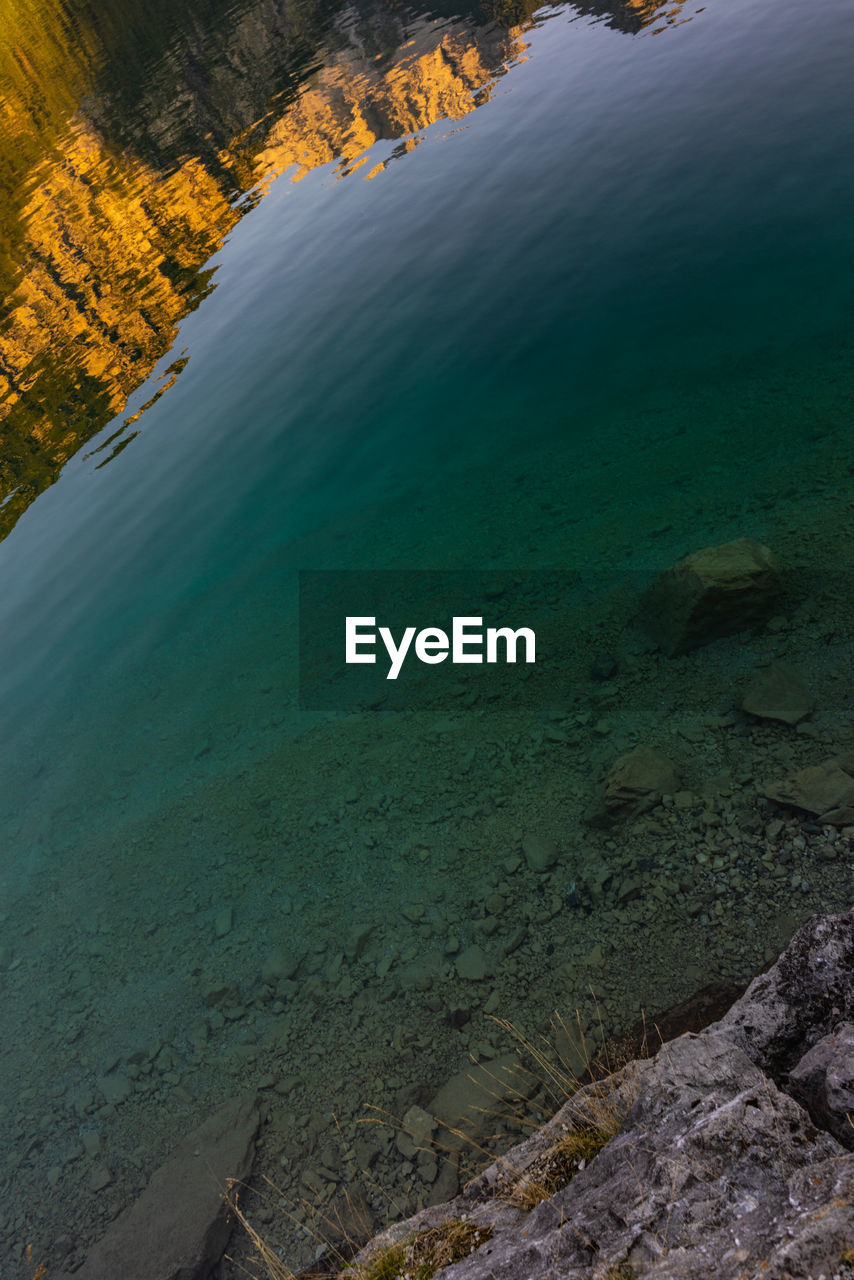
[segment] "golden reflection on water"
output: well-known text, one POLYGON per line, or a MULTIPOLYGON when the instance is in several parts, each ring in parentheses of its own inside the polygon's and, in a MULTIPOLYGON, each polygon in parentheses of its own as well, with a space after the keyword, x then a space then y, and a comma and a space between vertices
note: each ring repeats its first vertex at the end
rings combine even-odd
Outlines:
MULTIPOLYGON (((268 59, 245 57, 200 67, 204 93, 217 102, 225 135, 221 146, 212 132, 190 134, 193 154, 158 161, 156 145, 176 134, 180 148, 199 113, 199 84, 175 83, 187 73, 182 45, 167 50, 162 60, 160 97, 155 74, 141 100, 142 116, 111 129, 109 93, 99 96, 100 77, 117 50, 100 45, 91 12, 81 0, 83 19, 57 4, 26 7, 22 0, 0 0, 0 225, 0 292, 6 300, 0 325, 0 539, 8 533, 30 502, 56 478, 67 459, 119 412, 174 342, 180 322, 214 286, 205 266, 237 221, 278 176, 291 169, 293 180, 337 160, 339 178, 360 171, 370 179, 417 144, 419 133, 439 120, 459 121, 489 98, 499 77, 523 58, 530 18, 515 26, 420 18, 403 25, 399 16, 355 14, 345 9, 332 20, 334 54, 301 56, 306 73, 293 91, 266 95, 268 109, 257 119, 253 112, 272 79, 268 59), (380 140, 401 141, 392 154, 367 168, 370 148, 380 140)), ((261 5, 249 2, 226 12, 218 52, 273 48, 261 5)), ((109 460, 135 437, 123 433, 171 386, 186 363, 185 358, 172 363, 155 394, 102 445, 109 460)), ((607 11, 614 26, 648 21, 657 10, 645 0, 630 0, 607 11)))
MULTIPOLYGON (((343 174, 359 168, 368 149, 379 139, 399 140, 443 119, 460 119, 487 98, 497 76, 523 52, 519 31, 443 25, 424 19, 406 45, 388 58, 369 58, 353 43, 337 54, 315 76, 295 103, 254 131, 254 152, 247 155, 245 137, 239 136, 220 152, 218 173, 194 156, 166 173, 114 145, 79 110, 58 130, 55 111, 65 106, 61 92, 51 105, 52 128, 45 133, 46 150, 18 180, 15 194, 28 193, 17 210, 7 196, 5 218, 17 221, 14 257, 25 269, 15 277, 8 261, 2 282, 7 302, 0 337, 0 504, 0 535, 6 535, 32 499, 56 478, 65 460, 117 413, 174 342, 178 324, 212 286, 203 269, 243 212, 233 197, 248 190, 264 191, 275 177, 293 167, 295 180, 314 168, 339 159, 343 174)), ((34 102, 20 95, 3 100, 4 137, 8 140, 44 124, 34 102)), ((171 379, 147 401, 147 408, 172 384, 187 360, 170 367, 171 379)), ((33 73, 59 78, 59 68, 50 61, 33 73)), ((71 63, 75 85, 83 80, 76 63, 71 63)))

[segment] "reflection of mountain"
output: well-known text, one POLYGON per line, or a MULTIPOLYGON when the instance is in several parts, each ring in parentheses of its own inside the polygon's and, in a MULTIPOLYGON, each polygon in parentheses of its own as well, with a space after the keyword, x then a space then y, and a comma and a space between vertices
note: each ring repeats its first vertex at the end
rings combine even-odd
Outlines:
POLYGON ((654 24, 656 31, 688 20, 683 14, 684 0, 675 0, 662 4, 660 0, 572 0, 572 7, 581 14, 600 17, 610 26, 629 34, 635 34, 654 24))
POLYGON ((4 434, 0 463, 0 496, 8 499, 0 514, 2 532, 7 532, 31 499, 55 478, 61 466, 81 444, 122 408, 127 398, 172 343, 178 322, 203 291, 204 279, 198 273, 236 217, 213 179, 196 160, 165 176, 125 157, 110 157, 101 138, 80 123, 65 135, 62 160, 46 161, 22 214, 27 270, 12 293, 8 315, 0 333, 0 422, 4 434))
POLYGON ((492 84, 508 62, 519 57, 525 47, 517 32, 496 28, 473 30, 459 26, 438 31, 432 23, 418 31, 386 70, 365 66, 363 59, 344 57, 324 68, 294 106, 270 127, 255 160, 255 177, 264 182, 296 165, 295 178, 336 158, 348 162, 344 172, 352 172, 366 160, 364 153, 378 140, 395 140, 413 135, 439 119, 460 120, 489 97, 492 84))
MULTIPOLYGON (((205 265, 241 214, 274 177, 290 169, 295 177, 337 159, 344 174, 359 169, 377 140, 401 140, 401 150, 410 149, 418 132, 440 119, 459 120, 488 97, 495 81, 523 52, 522 29, 506 20, 531 14, 536 0, 469 0, 477 18, 415 18, 404 9, 363 0, 344 11, 336 0, 189 0, 176 18, 171 0, 100 0, 97 33, 85 0, 0 1, 0 295, 7 299, 0 327, 0 538, 8 532, 31 500, 55 479, 65 460, 115 415, 172 345, 178 324, 212 286, 205 265)), ((594 2, 586 7, 625 29, 638 29, 657 11, 644 0, 611 0, 607 10, 594 2)))
MULTIPOLYGON (((108 143, 103 133, 78 114, 52 153, 33 166, 22 184, 27 195, 18 211, 17 256, 27 267, 8 291, 7 313, 0 329, 0 423, 3 433, 0 479, 0 533, 7 533, 32 499, 55 478, 64 462, 117 412, 173 343, 178 323, 211 286, 204 266, 241 213, 233 199, 295 165, 299 174, 337 158, 353 161, 378 139, 401 139, 442 118, 458 118, 475 108, 497 76, 522 48, 518 33, 423 21, 409 27, 405 47, 382 57, 366 56, 351 28, 337 27, 338 47, 301 96, 288 94, 291 103, 205 160, 187 159, 165 172, 108 143)), ((174 117, 153 117, 152 133, 167 147, 174 132, 174 117)), ((255 14, 243 12, 233 48, 240 48, 255 14)), ((233 124, 238 120, 231 85, 223 94, 233 124)), ((232 82, 236 70, 231 64, 221 79, 232 82)))

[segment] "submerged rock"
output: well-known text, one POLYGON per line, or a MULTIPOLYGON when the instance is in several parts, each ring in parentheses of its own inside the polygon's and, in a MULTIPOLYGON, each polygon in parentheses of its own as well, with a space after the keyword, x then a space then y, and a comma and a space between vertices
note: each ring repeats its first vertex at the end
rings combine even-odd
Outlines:
POLYGON ((774 663, 754 680, 742 698, 741 709, 759 718, 781 721, 791 725, 797 724, 811 713, 815 706, 815 701, 798 671, 788 664, 774 663))
POLYGON ((112 1223, 104 1237, 94 1246, 82 1267, 73 1274, 80 1280, 207 1280, 221 1257, 231 1231, 222 1197, 229 1179, 244 1180, 252 1165, 259 1114, 254 1095, 230 1102, 184 1140, 152 1178, 144 1194, 112 1223))
POLYGON ((769 548, 751 539, 740 539, 723 545, 699 550, 665 571, 641 597, 639 619, 644 630, 669 657, 682 654, 724 636, 763 624, 774 613, 782 588, 775 557, 769 548))
POLYGON ((608 681, 614 678, 618 671, 618 661, 610 654, 601 653, 596 655, 589 669, 589 676, 592 681, 600 683, 608 681))
POLYGON ((553 840, 529 832, 524 838, 522 846, 526 861, 531 870, 541 874, 554 866, 558 859, 558 847, 553 840))
POLYGON ((681 776, 677 766, 653 748, 642 745, 617 760, 607 778, 604 794, 589 816, 589 821, 595 826, 605 826, 643 813, 658 803, 664 794, 672 794, 679 790, 681 776))
POLYGON ((537 1083, 515 1054, 507 1054, 492 1060, 474 1064, 450 1078, 425 1108, 426 1112, 438 1122, 439 1130, 438 1140, 442 1148, 461 1150, 467 1144, 480 1142, 495 1125, 496 1110, 532 1095, 537 1083))
POLYGON ((777 803, 806 811, 817 816, 822 824, 840 826, 854 823, 854 751, 844 755, 828 759, 816 766, 811 766, 765 788, 762 794, 777 803))
POLYGON ((492 966, 486 954, 476 944, 472 944, 458 955, 456 959, 457 973, 461 979, 472 981, 482 981, 492 974, 492 966))

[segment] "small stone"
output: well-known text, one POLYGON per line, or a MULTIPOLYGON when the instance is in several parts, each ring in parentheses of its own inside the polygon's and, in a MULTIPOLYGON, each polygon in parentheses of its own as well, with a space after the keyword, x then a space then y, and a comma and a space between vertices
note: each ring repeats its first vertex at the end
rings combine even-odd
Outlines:
POLYGON ((262 981, 272 985, 281 980, 290 980, 295 976, 299 968, 302 957, 298 956, 292 949, 284 945, 278 945, 270 952, 262 967, 262 981))
POLYGON ((542 873, 554 866, 558 858, 558 847, 554 841, 529 832, 524 838, 522 844, 523 852, 529 867, 535 872, 542 873))
POLYGON ((231 907, 225 907, 217 915, 215 921, 215 935, 218 939, 227 936, 231 931, 233 924, 233 911, 231 907))
POLYGON ((405 1131, 410 1137, 416 1146, 422 1146, 430 1142, 431 1138, 437 1127, 437 1122, 435 1118, 423 1109, 414 1105, 403 1117, 403 1126, 405 1131))
POLYGON ((112 1183, 112 1176, 108 1168, 103 1163, 99 1163, 92 1167, 88 1184, 90 1191, 95 1193, 104 1189, 112 1183))
POLYGON ((809 767, 782 781, 765 788, 763 794, 777 803, 804 810, 817 816, 822 824, 844 827, 854 819, 854 752, 846 755, 831 758, 816 766, 809 767))
POLYGON ((587 817, 594 826, 607 826, 646 812, 655 806, 664 794, 672 794, 678 788, 680 777, 679 770, 672 762, 651 747, 642 744, 615 762, 608 776, 603 797, 587 817))
POLYGON ((617 674, 618 668, 617 660, 611 654, 598 654, 594 659, 589 670, 590 679, 595 682, 604 682, 610 680, 617 674))
POLYGON ((491 967, 485 953, 476 945, 472 945, 459 954, 456 960, 456 966, 459 977, 465 980, 474 981, 483 981, 491 972, 491 967))
POLYGON ((639 876, 633 876, 624 880, 617 894, 618 901, 622 904, 635 900, 642 896, 643 888, 643 882, 639 876))
POLYGON ((91 1157, 99 1155, 102 1149, 102 1144, 100 1136, 98 1133, 90 1131, 82 1135, 83 1144, 87 1154, 91 1157))
POLYGON ((86 969, 79 969, 72 974, 70 979, 69 986, 72 991, 79 992, 86 990, 91 985, 92 977, 90 970, 86 969))
POLYGON ((688 725, 679 729, 680 734, 685 740, 695 744, 700 744, 704 742, 706 738, 706 734, 701 727, 694 725, 688 725))
POLYGON ((123 1101, 130 1096, 132 1089, 131 1082, 123 1075, 119 1073, 103 1077, 99 1082, 99 1087, 107 1105, 115 1105, 123 1101))
POLYGON ((350 930, 345 947, 345 954, 348 960, 355 961, 361 958, 374 930, 373 925, 359 925, 350 930))
POLYGON ((780 721, 793 726, 810 714, 815 705, 815 701, 797 670, 788 664, 775 663, 757 677, 743 696, 741 706, 744 711, 759 718, 780 721))

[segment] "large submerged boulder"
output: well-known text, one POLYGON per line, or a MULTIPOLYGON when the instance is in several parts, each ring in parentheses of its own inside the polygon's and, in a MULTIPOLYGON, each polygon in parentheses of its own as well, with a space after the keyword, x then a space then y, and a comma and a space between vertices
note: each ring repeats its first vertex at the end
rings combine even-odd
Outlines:
POLYGON ((76 1280, 209 1280, 221 1258, 232 1229, 222 1197, 230 1180, 243 1181, 251 1170, 260 1115, 254 1094, 229 1102, 182 1141, 164 1165, 155 1172, 142 1196, 113 1222, 102 1239, 94 1245, 81 1268, 74 1273, 76 1280))
POLYGON ((782 586, 775 558, 769 547, 751 539, 740 539, 720 546, 701 549, 666 570, 640 598, 639 620, 644 630, 668 656, 676 656, 707 644, 721 637, 761 625, 773 615, 782 591, 782 586))

